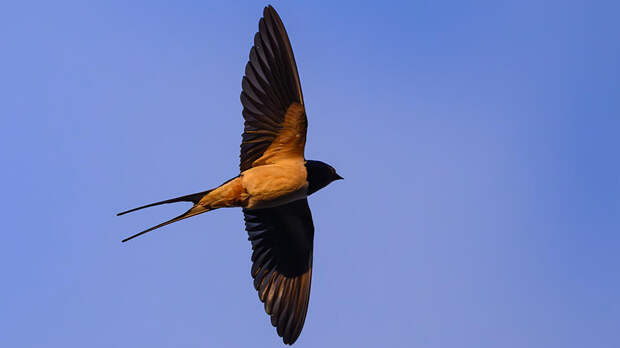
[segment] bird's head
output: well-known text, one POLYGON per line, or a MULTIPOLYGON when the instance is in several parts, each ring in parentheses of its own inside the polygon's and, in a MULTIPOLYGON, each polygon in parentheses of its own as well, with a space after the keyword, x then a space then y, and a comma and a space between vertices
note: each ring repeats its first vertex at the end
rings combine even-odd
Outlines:
POLYGON ((308 160, 305 164, 307 171, 307 180, 309 184, 308 189, 308 195, 309 195, 321 189, 329 184, 334 181, 343 179, 340 175, 336 173, 335 169, 331 166, 325 163, 320 161, 308 160))

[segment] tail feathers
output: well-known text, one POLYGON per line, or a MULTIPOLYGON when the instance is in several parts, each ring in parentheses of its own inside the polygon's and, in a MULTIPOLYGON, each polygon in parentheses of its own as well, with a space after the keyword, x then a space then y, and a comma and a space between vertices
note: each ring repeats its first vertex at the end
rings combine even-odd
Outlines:
MULTIPOLYGON (((134 238, 146 233, 164 226, 187 218, 206 212, 210 210, 209 208, 201 205, 196 205, 190 209, 186 212, 172 219, 150 228, 122 240, 123 243, 134 238)), ((175 200, 164 201, 162 202, 156 203, 142 207, 131 210, 130 211, 159 204, 169 203, 181 201, 186 201, 183 199, 179 199, 182 198, 191 196, 193 195, 188 196, 180 197, 175 200)), ((206 193, 202 192, 203 196, 206 193)))
POLYGON ((183 196, 162 201, 149 204, 135 208, 122 212, 118 213, 117 216, 120 216, 132 212, 146 208, 159 205, 171 203, 182 202, 191 202, 197 204, 201 199, 203 197, 207 194, 213 190, 208 190, 206 191, 200 192, 183 196))
POLYGON ((123 215, 131 212, 149 207, 165 204, 180 202, 190 202, 195 203, 193 207, 184 213, 172 219, 138 233, 121 241, 125 242, 146 233, 172 223, 197 215, 212 210, 209 208, 198 204, 203 197, 212 191, 212 190, 205 191, 183 196, 149 204, 125 211, 117 214, 117 216, 123 215))

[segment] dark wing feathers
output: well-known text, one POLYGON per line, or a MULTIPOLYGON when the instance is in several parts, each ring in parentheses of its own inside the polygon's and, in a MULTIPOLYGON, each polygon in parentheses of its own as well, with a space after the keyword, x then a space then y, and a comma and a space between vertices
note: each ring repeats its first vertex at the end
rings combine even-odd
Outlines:
POLYGON ((314 229, 310 210, 306 199, 301 199, 284 205, 265 209, 250 210, 244 209, 245 223, 253 249, 251 274, 254 279, 254 286, 258 293, 259 298, 265 305, 265 310, 271 317, 271 322, 286 344, 292 344, 298 337, 303 327, 308 306, 311 282, 313 241, 314 229))
POLYGON ((297 103, 303 106, 303 97, 295 60, 289 39, 281 19, 272 7, 268 6, 264 10, 263 17, 259 22, 259 29, 254 38, 254 45, 251 49, 242 84, 241 102, 243 106, 244 130, 242 137, 240 160, 240 170, 244 171, 252 167, 252 163, 262 156, 277 136, 282 127, 287 110, 291 104, 297 103))
MULTIPOLYGON (((254 45, 251 50, 242 83, 241 101, 243 106, 244 132, 242 136, 240 168, 242 172, 261 162, 277 153, 289 156, 303 156, 307 120, 303 106, 303 97, 294 56, 288 36, 280 18, 272 7, 267 6, 259 23, 259 30, 254 37, 254 45), (269 148, 277 138, 277 146, 269 148)), ((253 249, 251 274, 260 300, 264 303, 266 312, 271 316, 271 322, 287 345, 295 342, 302 330, 308 306, 312 269, 312 255, 314 227, 306 198, 283 205, 266 209, 250 210, 244 209, 245 223, 253 249)))

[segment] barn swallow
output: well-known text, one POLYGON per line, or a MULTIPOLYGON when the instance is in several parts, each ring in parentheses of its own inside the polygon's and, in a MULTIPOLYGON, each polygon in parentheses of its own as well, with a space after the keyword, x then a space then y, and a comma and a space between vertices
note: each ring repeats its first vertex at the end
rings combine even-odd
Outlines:
POLYGON ((240 174, 213 189, 153 203, 119 213, 121 215, 141 209, 168 203, 193 202, 192 208, 179 216, 124 239, 124 242, 161 227, 193 216, 223 207, 241 207, 244 215, 246 229, 253 248, 251 273, 259 298, 264 304, 265 309, 284 344, 293 344, 299 336, 303 327, 308 307, 311 281, 314 227, 307 197, 336 180, 342 179, 332 166, 320 161, 305 160, 304 151, 306 140, 307 120, 299 76, 291 45, 283 23, 273 7, 268 6, 263 11, 242 81, 241 102, 243 106, 244 128, 242 136, 240 159, 240 174))

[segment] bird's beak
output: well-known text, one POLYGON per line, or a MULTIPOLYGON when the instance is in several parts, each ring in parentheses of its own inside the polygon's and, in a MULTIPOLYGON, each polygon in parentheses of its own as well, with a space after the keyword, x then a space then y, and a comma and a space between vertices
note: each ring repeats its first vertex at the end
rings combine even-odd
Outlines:
POLYGON ((336 173, 335 175, 335 179, 333 180, 343 180, 344 178, 340 176, 340 175, 336 173))

